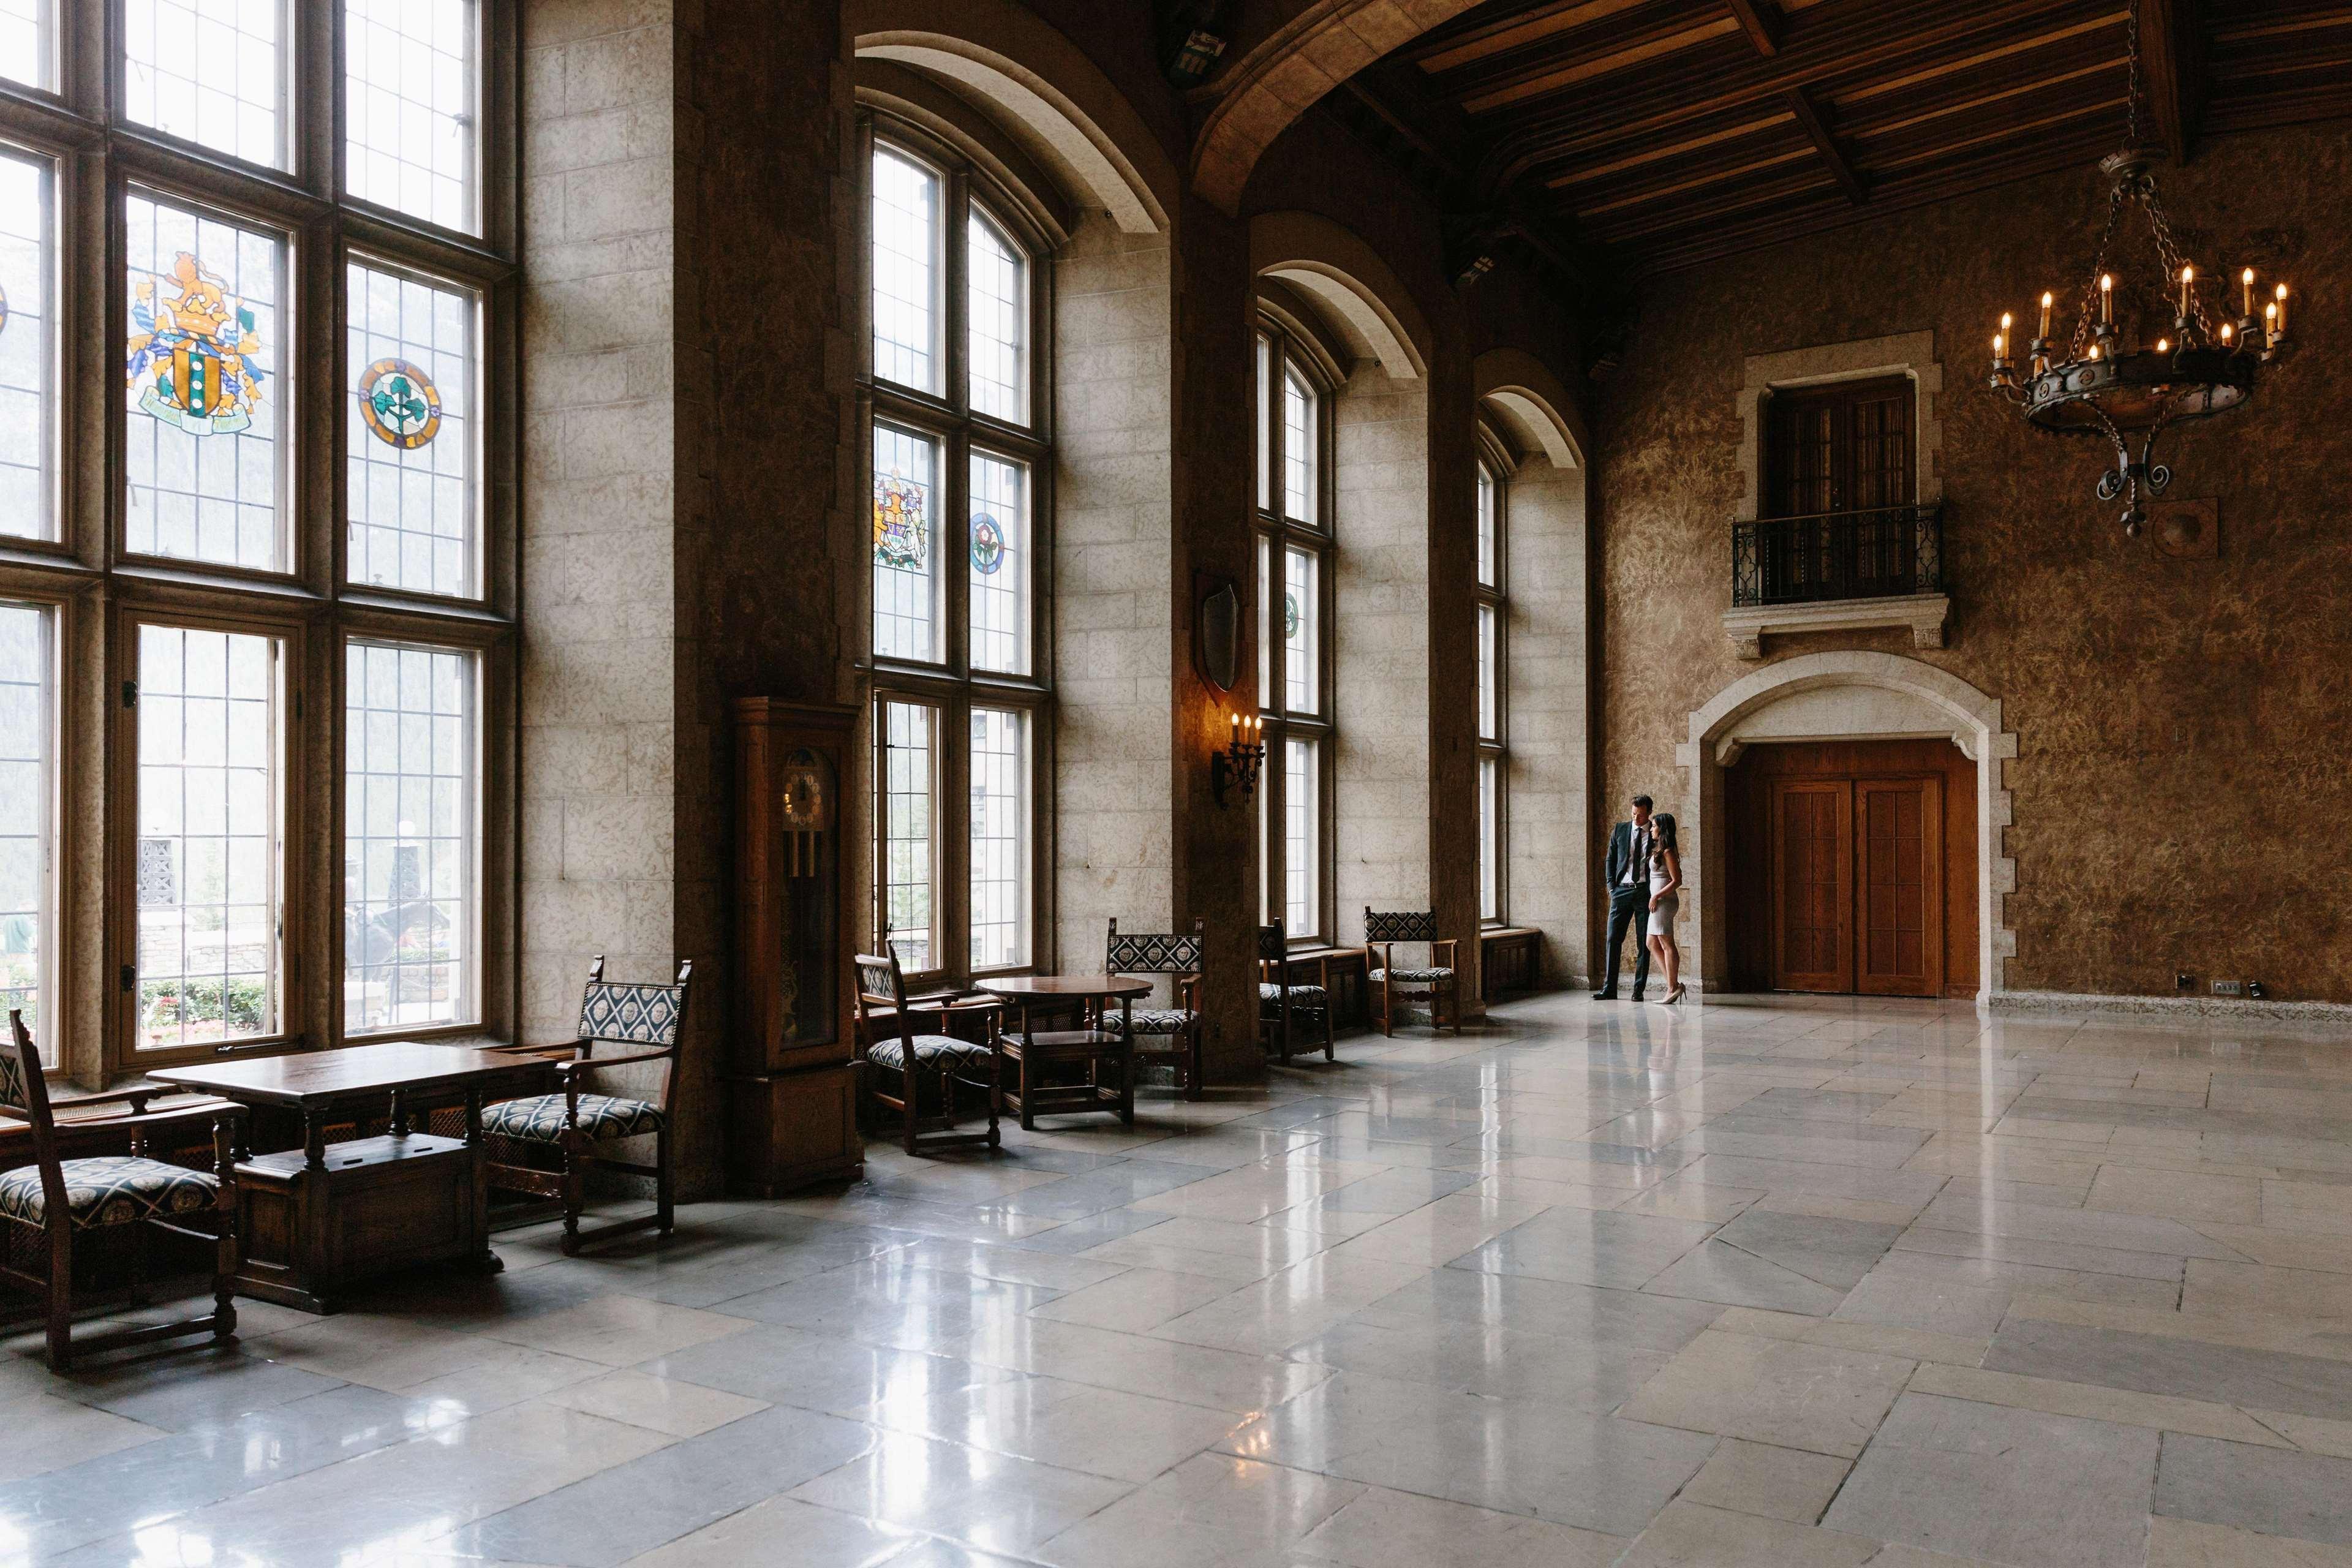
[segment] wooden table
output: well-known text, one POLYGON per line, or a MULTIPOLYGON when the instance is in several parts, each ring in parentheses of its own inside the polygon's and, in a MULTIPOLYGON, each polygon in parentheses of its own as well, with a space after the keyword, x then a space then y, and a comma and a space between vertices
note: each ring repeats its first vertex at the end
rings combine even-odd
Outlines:
POLYGON ((246 1105, 299 1114, 304 1136, 300 1150, 258 1153, 240 1149, 236 1173, 241 1259, 236 1283, 240 1293, 322 1314, 335 1310, 337 1294, 353 1280, 415 1265, 451 1261, 486 1274, 504 1267, 488 1247, 488 1184, 481 1130, 483 1102, 542 1090, 552 1075, 545 1060, 449 1045, 390 1041, 314 1053, 155 1070, 151 1078, 246 1105), (464 1103, 464 1137, 451 1138, 411 1131, 411 1118, 425 1103, 455 1100, 464 1103), (387 1134, 329 1143, 324 1133, 331 1121, 368 1114, 388 1105, 391 1126, 387 1134))
POLYGON ((1064 976, 1010 976, 975 982, 975 989, 997 998, 1019 1013, 1019 1035, 999 1027, 998 1047, 1016 1066, 1016 1088, 1003 1092, 1024 1130, 1034 1130, 1036 1113, 1115 1109, 1125 1125, 1134 1125, 1134 1100, 1131 1015, 1133 998, 1150 994, 1153 982, 1120 975, 1097 974, 1064 976), (1032 1008, 1079 1002, 1100 1007, 1116 999, 1120 1007, 1122 1026, 1036 1031, 1031 1024, 1032 1008), (1041 1068, 1050 1065, 1083 1065, 1087 1070, 1084 1083, 1051 1084, 1031 1081, 1032 1063, 1041 1068), (1107 1063, 1117 1067, 1118 1084, 1114 1087, 1101 1082, 1101 1068, 1107 1063))

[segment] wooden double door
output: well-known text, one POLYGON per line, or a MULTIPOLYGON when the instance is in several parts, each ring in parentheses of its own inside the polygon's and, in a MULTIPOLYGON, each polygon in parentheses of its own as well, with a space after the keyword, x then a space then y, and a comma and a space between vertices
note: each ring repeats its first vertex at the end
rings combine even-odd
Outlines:
POLYGON ((1975 935, 1963 884, 1953 888, 1955 838, 1964 837, 1973 860, 1973 821, 1962 834, 1949 818, 1956 806, 1973 817, 1973 777, 1956 780, 1938 751, 1964 762, 1947 742, 1910 742, 1877 754, 1862 744, 1758 747, 1760 764, 1735 789, 1733 919, 1748 983, 1784 991, 1934 997, 1975 986, 1975 935))

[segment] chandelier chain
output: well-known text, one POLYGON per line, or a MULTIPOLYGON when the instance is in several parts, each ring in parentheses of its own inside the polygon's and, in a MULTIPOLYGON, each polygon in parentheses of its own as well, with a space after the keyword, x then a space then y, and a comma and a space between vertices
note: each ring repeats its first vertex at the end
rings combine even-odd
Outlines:
POLYGON ((2137 148, 2140 143, 2141 57, 2138 2, 2134 0, 2126 11, 2127 72, 2127 127, 2126 148, 2137 148))

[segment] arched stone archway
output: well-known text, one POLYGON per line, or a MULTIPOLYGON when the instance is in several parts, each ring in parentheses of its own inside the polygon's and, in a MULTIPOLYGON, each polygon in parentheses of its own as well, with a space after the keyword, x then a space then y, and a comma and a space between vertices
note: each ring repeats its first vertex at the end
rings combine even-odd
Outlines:
POLYGON ((1426 375, 1434 337, 1422 311, 1386 260, 1360 234, 1321 215, 1297 209, 1257 214, 1249 223, 1253 275, 1278 279, 1310 298, 1370 349, 1391 380, 1420 380, 1426 375))
POLYGON ((2015 933, 2004 926, 2003 900, 2016 886, 2015 862, 2001 852, 2001 829, 2011 823, 2013 806, 2001 763, 2018 756, 2018 736, 2003 728, 2002 703, 1953 674, 1916 659, 1878 652, 1833 651, 1783 659, 1731 682, 1690 715, 1687 740, 1676 752, 1687 777, 1682 801, 1685 873, 1698 916, 1695 931, 1685 929, 1685 972, 1702 990, 1720 987, 1708 969, 1709 954, 1725 952, 1727 937, 1725 889, 1706 868, 1727 863, 1724 774, 1751 741, 1948 737, 1978 766, 1978 907, 1982 956, 1978 1002, 1982 1005, 2004 989, 2005 964, 2017 952, 2015 933))
POLYGON ((1471 8, 1477 0, 1310 0, 1254 43, 1244 35, 1243 47, 1212 86, 1223 90, 1209 111, 1194 144, 1192 163, 1192 189, 1229 215, 1237 215, 1242 194, 1262 154, 1301 114, 1342 82, 1434 26, 1471 8))
POLYGON ((857 57, 897 61, 947 79, 990 111, 1063 182, 1070 197, 1106 211, 1120 232, 1132 235, 1165 234, 1181 192, 1174 165, 1130 102, 1066 37, 1023 6, 994 0, 848 0, 843 22, 857 57))

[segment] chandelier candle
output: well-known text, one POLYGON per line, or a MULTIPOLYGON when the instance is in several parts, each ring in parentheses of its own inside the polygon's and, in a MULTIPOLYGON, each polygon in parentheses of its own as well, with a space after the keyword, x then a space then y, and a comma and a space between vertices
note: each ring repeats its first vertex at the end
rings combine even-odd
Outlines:
POLYGON ((2279 282, 2266 306, 2263 340, 2257 345, 2252 310, 2255 271, 2246 266, 2240 279, 2246 316, 2240 323, 2209 324, 2199 310, 2196 266, 2180 253, 2153 173, 2164 154, 2141 142, 2142 72, 2139 6, 2136 0, 2126 15, 2129 75, 2125 145, 2099 165, 2111 184, 2105 222, 2072 335, 2063 349, 2052 336, 2053 293, 2044 292, 2031 371, 2021 378, 2006 358, 2012 320, 2005 315, 1995 345, 1990 389, 2015 404, 2030 424, 2045 432, 2100 438, 2114 451, 2114 461, 2095 487, 2102 500, 2123 500, 2121 521, 2126 535, 2137 535, 2145 521, 2144 498, 2162 494, 2174 476, 2152 453, 2159 438, 2172 425, 2229 412, 2252 399, 2259 370, 2284 353, 2288 328, 2287 287, 2279 282), (2144 221, 2147 260, 2126 255, 2123 218, 2135 210, 2144 221), (2170 331, 2151 341, 2142 334, 2163 323, 2145 319, 2178 288, 2178 312, 2170 331), (2156 276, 2123 293, 2126 321, 2117 322, 2117 275, 2151 262, 2156 276))

